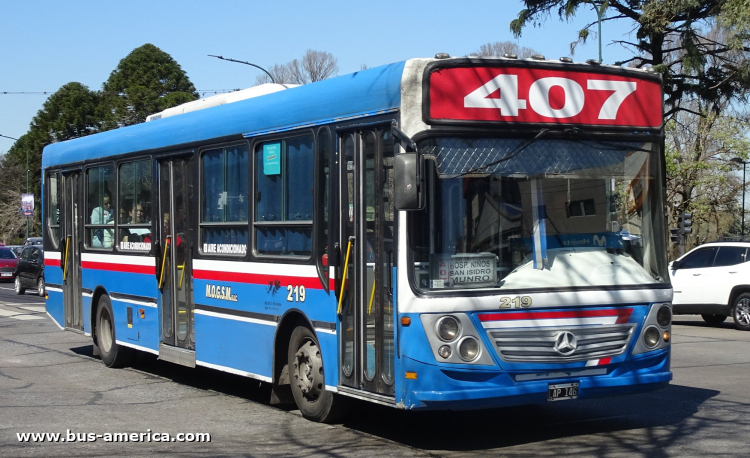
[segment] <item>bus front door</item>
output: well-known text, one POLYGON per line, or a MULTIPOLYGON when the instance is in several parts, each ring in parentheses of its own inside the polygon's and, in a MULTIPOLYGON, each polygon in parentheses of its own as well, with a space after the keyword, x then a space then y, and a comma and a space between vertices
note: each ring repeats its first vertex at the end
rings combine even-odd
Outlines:
POLYGON ((63 190, 60 208, 62 233, 61 240, 63 279, 63 292, 65 329, 84 331, 83 321, 81 271, 80 255, 81 251, 81 241, 82 219, 83 206, 79 203, 83 202, 81 189, 82 183, 80 171, 63 173, 63 190))
MULTIPOLYGON (((341 228, 342 266, 346 263, 345 255, 349 253, 340 314, 342 335, 341 362, 341 385, 389 396, 394 395, 393 270, 395 259, 395 210, 393 204, 393 173, 394 145, 389 125, 381 127, 371 127, 341 135, 339 148, 341 160, 341 228)), ((343 270, 337 278, 342 278, 343 270)))
POLYGON ((190 203, 192 198, 191 173, 191 157, 181 156, 159 161, 158 173, 159 191, 159 254, 157 258, 159 273, 158 284, 160 292, 161 336, 159 358, 191 367, 195 367, 194 308, 192 293, 192 277, 190 240, 188 235, 190 203))

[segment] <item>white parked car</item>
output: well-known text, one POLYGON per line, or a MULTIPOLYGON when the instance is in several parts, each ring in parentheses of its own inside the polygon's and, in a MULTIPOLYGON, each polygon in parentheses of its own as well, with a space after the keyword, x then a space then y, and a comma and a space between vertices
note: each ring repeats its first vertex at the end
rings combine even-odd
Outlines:
POLYGON ((707 323, 714 324, 722 323, 728 316, 732 316, 738 329, 743 330, 750 330, 750 261, 750 242, 713 242, 697 247, 669 265, 669 274, 674 291, 673 314, 700 314, 707 323))

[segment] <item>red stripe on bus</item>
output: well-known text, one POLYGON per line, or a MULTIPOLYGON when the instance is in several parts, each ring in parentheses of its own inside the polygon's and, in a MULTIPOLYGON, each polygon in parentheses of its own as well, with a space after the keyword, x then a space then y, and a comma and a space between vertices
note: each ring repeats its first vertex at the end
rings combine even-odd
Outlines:
POLYGON ((295 286, 303 286, 309 289, 323 289, 323 285, 318 277, 294 277, 279 275, 258 274, 231 272, 225 272, 206 270, 196 270, 193 271, 193 277, 197 279, 217 281, 269 285, 274 284, 279 281, 282 286, 292 285, 295 286))
POLYGON ((57 259, 45 259, 44 261, 44 265, 46 266, 57 267, 61 266, 61 260, 57 259))
POLYGON ((86 261, 81 261, 81 267, 85 269, 90 269, 110 271, 121 272, 145 274, 149 274, 153 275, 155 272, 155 266, 149 266, 115 263, 109 263, 86 261))
POLYGON ((632 309, 616 309, 612 310, 591 310, 569 311, 543 312, 512 312, 483 314, 478 316, 480 321, 498 321, 521 320, 561 319, 570 318, 618 317, 616 323, 622 323, 627 322, 632 313, 632 309))

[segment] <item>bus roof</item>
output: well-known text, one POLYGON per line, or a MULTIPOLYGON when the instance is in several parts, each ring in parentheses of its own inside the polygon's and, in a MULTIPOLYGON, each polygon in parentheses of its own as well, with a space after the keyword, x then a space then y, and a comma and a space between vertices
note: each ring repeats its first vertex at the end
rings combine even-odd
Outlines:
POLYGON ((140 151, 171 147, 235 135, 250 135, 274 132, 370 114, 392 111, 398 108, 401 100, 401 80, 405 62, 398 62, 266 95, 176 116, 165 118, 49 145, 44 149, 42 168, 140 151))

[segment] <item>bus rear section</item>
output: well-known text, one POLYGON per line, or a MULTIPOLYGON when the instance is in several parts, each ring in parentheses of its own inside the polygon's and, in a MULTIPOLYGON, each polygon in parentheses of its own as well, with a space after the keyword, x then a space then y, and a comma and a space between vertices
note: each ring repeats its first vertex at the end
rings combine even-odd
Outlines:
POLYGON ((417 143, 411 162, 417 172, 395 185, 397 193, 413 182, 419 193, 402 198, 400 267, 398 290, 398 339, 402 366, 396 392, 404 409, 470 409, 636 393, 662 388, 670 381, 671 289, 668 281, 665 240, 663 151, 660 80, 653 74, 616 68, 548 62, 450 60, 427 63, 411 83, 423 90, 422 110, 404 110, 404 124, 417 128, 406 133, 417 143))

